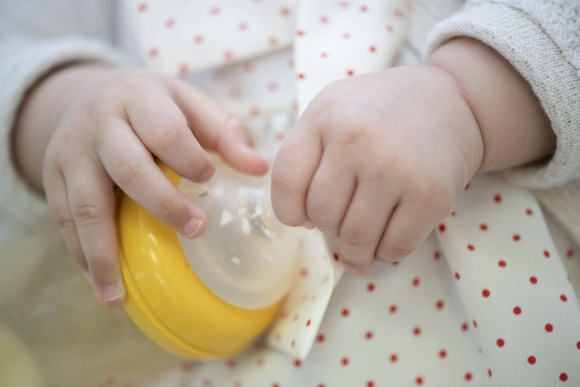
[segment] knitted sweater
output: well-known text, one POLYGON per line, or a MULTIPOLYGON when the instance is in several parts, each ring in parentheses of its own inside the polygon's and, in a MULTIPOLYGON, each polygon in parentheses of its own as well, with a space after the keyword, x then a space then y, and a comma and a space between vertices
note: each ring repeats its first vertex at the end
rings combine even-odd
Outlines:
MULTIPOLYGON (((538 2, 519 0, 476 0, 465 2, 454 0, 422 1, 412 3, 407 48, 423 56, 451 38, 461 36, 473 37, 494 48, 512 64, 529 83, 548 115, 557 138, 557 150, 551 159, 543 163, 513 169, 504 173, 513 183, 532 188, 547 210, 553 214, 580 245, 580 139, 580 4, 574 0, 557 0, 538 2)), ((127 49, 129 37, 123 25, 123 15, 119 11, 118 3, 112 0, 88 0, 81 2, 70 0, 55 0, 48 3, 36 0, 21 0, 0 2, 0 244, 17 234, 31 229, 47 217, 48 207, 42 196, 30 189, 20 177, 15 167, 11 153, 11 133, 19 107, 28 90, 45 74, 57 66, 72 61, 95 60, 127 65, 138 64, 138 59, 127 49)))

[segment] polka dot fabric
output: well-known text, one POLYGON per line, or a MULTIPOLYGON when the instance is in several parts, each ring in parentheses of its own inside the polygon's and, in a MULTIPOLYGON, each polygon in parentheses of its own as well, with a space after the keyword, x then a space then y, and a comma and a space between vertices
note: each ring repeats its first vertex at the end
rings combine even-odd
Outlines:
POLYGON ((575 248, 566 236, 548 224, 534 198, 527 192, 513 187, 494 176, 480 176, 471 183, 460 197, 456 209, 411 256, 396 264, 376 264, 369 276, 359 277, 345 273, 335 290, 308 358, 301 359, 283 354, 260 342, 247 352, 235 358, 202 364, 184 362, 190 366, 176 369, 162 381, 183 380, 186 386, 446 386, 575 386, 580 384, 580 314, 576 289, 580 262, 575 248))
POLYGON ((287 0, 268 1, 264 0, 241 0, 237 1, 219 0, 204 1, 182 0, 126 0, 123 6, 133 35, 135 48, 148 67, 167 74, 184 74, 223 65, 225 63, 234 63, 250 59, 262 53, 288 48, 292 42, 297 1, 287 0))
POLYGON ((303 110, 310 100, 325 86, 335 80, 389 67, 393 64, 403 39, 403 34, 407 20, 407 1, 391 0, 393 1, 302 1, 298 10, 295 45, 296 76, 298 81, 297 88, 299 111, 303 110))

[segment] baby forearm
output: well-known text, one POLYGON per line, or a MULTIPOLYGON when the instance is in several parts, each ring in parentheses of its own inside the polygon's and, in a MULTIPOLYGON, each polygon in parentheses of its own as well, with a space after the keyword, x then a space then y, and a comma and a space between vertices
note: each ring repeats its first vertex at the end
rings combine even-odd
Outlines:
POLYGON ((450 41, 438 48, 430 57, 427 63, 442 68, 452 76, 469 104, 480 129, 484 147, 484 156, 478 172, 498 170, 524 164, 547 157, 555 151, 555 136, 551 128, 550 123, 539 101, 524 78, 503 58, 497 52, 480 42, 470 38, 459 38, 450 41))

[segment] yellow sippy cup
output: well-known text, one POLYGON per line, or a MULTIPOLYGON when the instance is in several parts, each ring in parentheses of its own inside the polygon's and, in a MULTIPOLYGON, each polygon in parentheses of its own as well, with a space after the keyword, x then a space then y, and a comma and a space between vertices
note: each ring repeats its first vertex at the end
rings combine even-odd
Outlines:
POLYGON ((208 220, 206 230, 202 236, 194 240, 183 238, 172 228, 149 213, 126 195, 121 195, 118 212, 119 255, 127 294, 124 308, 135 323, 148 337, 165 349, 180 356, 196 359, 210 359, 231 356, 242 351, 270 326, 284 297, 292 285, 297 271, 296 250, 299 230, 283 226, 273 215, 269 199, 269 184, 267 179, 242 175, 216 160, 216 174, 206 184, 196 184, 181 178, 165 166, 161 167, 174 184, 206 213, 208 220))

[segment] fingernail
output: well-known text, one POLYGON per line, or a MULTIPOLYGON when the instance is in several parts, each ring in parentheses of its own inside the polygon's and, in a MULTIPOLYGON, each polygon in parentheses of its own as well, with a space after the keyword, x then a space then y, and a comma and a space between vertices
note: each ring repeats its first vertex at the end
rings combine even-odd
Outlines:
POLYGON ((104 287, 102 294, 102 300, 108 304, 112 304, 116 301, 121 300, 125 297, 124 291, 122 285, 113 284, 109 284, 104 287))
POLYGON ((183 229, 184 235, 184 236, 188 238, 192 238, 198 231, 201 227, 202 225, 202 221, 198 219, 193 218, 186 222, 183 229))

